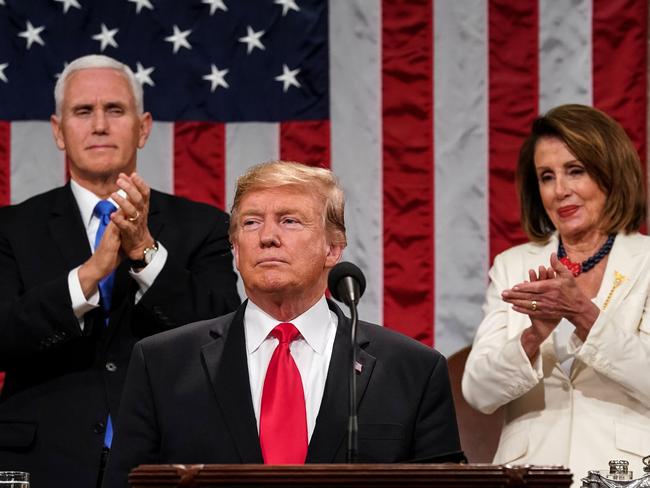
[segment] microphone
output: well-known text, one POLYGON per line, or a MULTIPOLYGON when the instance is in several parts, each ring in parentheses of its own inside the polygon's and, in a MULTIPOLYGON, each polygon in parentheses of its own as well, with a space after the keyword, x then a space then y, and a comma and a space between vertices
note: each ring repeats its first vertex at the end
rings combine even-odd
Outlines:
POLYGON ((352 304, 357 305, 366 288, 366 280, 360 268, 349 262, 341 262, 334 266, 329 274, 328 281, 328 287, 333 298, 344 303, 350 307, 352 304))
POLYGON ((356 333, 357 329, 358 315, 356 306, 366 287, 366 280, 361 270, 355 265, 349 262, 341 262, 334 266, 328 275, 328 287, 333 298, 344 303, 349 307, 351 315, 351 339, 349 357, 349 403, 347 459, 348 463, 358 463, 358 429, 356 383, 357 369, 356 333))

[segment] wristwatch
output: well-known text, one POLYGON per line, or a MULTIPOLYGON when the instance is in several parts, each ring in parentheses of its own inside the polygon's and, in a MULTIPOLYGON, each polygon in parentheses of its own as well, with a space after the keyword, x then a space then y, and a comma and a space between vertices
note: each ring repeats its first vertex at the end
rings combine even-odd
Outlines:
POLYGON ((155 240, 153 246, 145 248, 143 252, 143 259, 129 259, 129 264, 132 269, 141 269, 147 266, 153 259, 158 250, 158 244, 155 240))

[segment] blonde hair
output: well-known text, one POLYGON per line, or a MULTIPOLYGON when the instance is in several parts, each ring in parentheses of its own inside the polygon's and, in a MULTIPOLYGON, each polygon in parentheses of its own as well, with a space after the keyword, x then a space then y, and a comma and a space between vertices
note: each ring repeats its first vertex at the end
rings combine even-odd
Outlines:
POLYGON ((329 240, 332 244, 345 247, 347 243, 344 216, 344 195, 337 178, 330 170, 322 168, 309 166, 300 163, 283 161, 278 160, 264 163, 251 167, 247 172, 238 178, 235 195, 231 209, 231 216, 229 232, 231 242, 234 242, 235 236, 238 229, 238 221, 239 207, 244 196, 253 191, 285 186, 290 186, 300 189, 309 194, 314 194, 322 201, 324 210, 323 215, 324 224, 329 240))

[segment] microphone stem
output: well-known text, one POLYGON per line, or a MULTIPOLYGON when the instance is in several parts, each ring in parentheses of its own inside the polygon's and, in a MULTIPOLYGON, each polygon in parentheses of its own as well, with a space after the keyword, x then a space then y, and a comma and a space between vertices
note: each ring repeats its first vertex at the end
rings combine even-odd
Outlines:
POLYGON ((350 356, 351 360, 350 367, 349 396, 349 410, 348 433, 348 440, 347 463, 358 463, 358 431, 357 408, 357 390, 356 385, 357 381, 356 374, 357 359, 356 336, 358 316, 356 304, 352 301, 349 305, 351 314, 351 337, 350 356))

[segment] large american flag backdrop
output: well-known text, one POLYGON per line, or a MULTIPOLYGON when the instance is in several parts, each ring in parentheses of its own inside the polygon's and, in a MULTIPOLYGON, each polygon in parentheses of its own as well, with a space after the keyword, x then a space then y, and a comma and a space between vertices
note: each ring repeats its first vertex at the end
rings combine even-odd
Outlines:
POLYGON ((278 158, 328 166, 339 176, 346 191, 349 244, 345 258, 361 266, 369 283, 361 304, 361 317, 401 331, 449 354, 470 343, 479 322, 488 269, 495 254, 523 240, 513 179, 518 149, 535 115, 567 101, 589 104, 605 110, 625 125, 646 164, 648 0, 65 0, 0 0, 0 204, 16 203, 66 181, 65 159, 53 143, 48 120, 53 108, 52 88, 65 63, 82 54, 103 53, 127 62, 144 85, 145 105, 156 121, 150 140, 138 159, 139 172, 155 188, 226 208, 232 200, 235 179, 250 165, 278 158))

